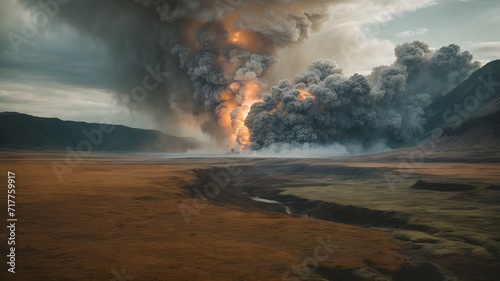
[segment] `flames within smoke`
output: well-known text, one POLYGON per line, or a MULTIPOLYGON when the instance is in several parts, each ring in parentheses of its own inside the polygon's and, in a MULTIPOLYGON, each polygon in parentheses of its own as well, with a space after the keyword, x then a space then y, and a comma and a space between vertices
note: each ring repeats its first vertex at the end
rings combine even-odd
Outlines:
MULTIPOLYGON (((172 53, 179 57, 182 69, 186 69, 195 87, 194 98, 204 103, 205 107, 214 111, 219 119, 218 123, 231 138, 233 143, 238 143, 243 148, 249 145, 249 133, 243 122, 248 114, 251 105, 260 99, 263 90, 268 88, 261 78, 274 61, 272 56, 250 53, 247 49, 259 49, 265 39, 253 32, 242 30, 233 30, 234 22, 226 21, 205 23, 193 31, 195 35, 195 42, 202 47, 194 48, 180 44, 172 48, 172 53)), ((263 49, 260 53, 265 53, 263 49)))
MULTIPOLYGON (((243 122, 251 106, 268 88, 265 77, 268 69, 275 61, 275 49, 300 42, 309 36, 325 19, 328 5, 337 0, 313 0, 309 1, 293 0, 132 0, 73 0, 61 6, 55 21, 59 21, 103 42, 108 47, 111 57, 115 60, 116 70, 110 78, 114 79, 118 100, 134 109, 154 116, 166 131, 178 133, 186 123, 198 123, 203 132, 224 143, 230 138, 244 147, 249 144, 249 133, 243 122), (147 99, 139 103, 130 102, 130 90, 141 84, 148 66, 162 73, 168 73, 159 87, 149 90, 147 99)), ((38 0, 18 0, 28 7, 38 9, 38 0)))
MULTIPOLYGON (((195 87, 194 98, 204 103, 205 107, 214 111, 219 119, 218 123, 230 137, 232 143, 244 149, 250 145, 250 134, 245 122, 251 106, 262 99, 262 94, 269 89, 264 79, 266 71, 276 60, 271 56, 277 46, 291 44, 297 42, 308 36, 315 22, 322 18, 317 12, 307 13, 295 8, 307 6, 302 4, 297 5, 298 1, 271 1, 271 13, 267 13, 270 19, 276 21, 264 26, 256 24, 256 20, 263 17, 259 13, 265 14, 270 5, 265 5, 259 1, 245 3, 241 1, 221 18, 211 18, 202 22, 195 22, 188 20, 187 27, 184 32, 189 39, 173 47, 171 52, 179 57, 182 69, 186 69, 195 87), (289 5, 298 6, 293 9, 294 13, 288 13, 277 14, 278 8, 292 11, 289 5)), ((164 21, 172 20, 172 15, 168 14, 164 17, 164 21)), ((312 96, 304 90, 304 96, 312 96)))
MULTIPOLYGON (((277 49, 299 43, 310 36, 328 16, 329 6, 339 0, 127 0, 73 0, 61 7, 58 19, 105 43, 114 57, 117 65, 116 81, 118 98, 127 97, 131 89, 143 80, 145 66, 157 66, 156 70, 168 74, 163 80, 160 87, 150 90, 146 101, 134 105, 135 109, 153 114, 172 130, 188 116, 198 124, 203 131, 223 143, 229 140, 242 148, 260 149, 275 143, 304 143, 325 144, 353 141, 368 143, 377 139, 388 139, 392 141, 405 141, 420 133, 426 118, 425 109, 434 97, 445 92, 465 79, 478 65, 472 62, 472 56, 454 44, 432 52, 426 43, 416 42, 400 45, 395 49, 397 60, 393 65, 376 67, 370 76, 355 75, 349 78, 343 77, 341 68, 331 61, 317 61, 310 66, 308 71, 297 75, 293 81, 284 80, 274 87, 269 86, 268 71, 276 61, 275 54, 277 49)), ((38 0, 19 0, 36 8, 38 0)))

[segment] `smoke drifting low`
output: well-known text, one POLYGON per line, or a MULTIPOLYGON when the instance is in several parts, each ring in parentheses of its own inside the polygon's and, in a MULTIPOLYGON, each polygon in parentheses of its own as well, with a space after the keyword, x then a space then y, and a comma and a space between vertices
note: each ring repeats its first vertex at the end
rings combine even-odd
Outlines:
MULTIPOLYGON (((370 76, 355 75, 349 78, 343 77, 341 68, 330 60, 313 62, 307 72, 297 75, 294 80, 284 80, 272 88, 268 71, 277 60, 275 56, 277 49, 298 44, 309 37, 328 17, 329 8, 338 0, 140 0, 73 0, 60 7, 56 19, 104 43, 115 62, 115 72, 111 78, 115 80, 117 99, 135 110, 152 115, 167 132, 178 134, 188 124, 195 124, 205 133, 224 145, 229 142, 242 148, 262 149, 276 143, 321 145, 354 143, 372 145, 384 140, 391 142, 406 141, 419 134, 426 119, 425 109, 436 96, 444 93, 465 79, 478 65, 472 62, 472 56, 454 44, 433 52, 425 42, 415 42, 401 45, 396 48, 396 61, 393 65, 376 67, 370 76), (160 86, 147 88, 147 98, 136 102, 129 97, 135 86, 142 85, 147 74, 154 76, 160 86)), ((37 9, 39 0, 20 0, 28 7, 37 9)))
POLYGON ((336 143, 346 144, 351 143, 358 143, 368 146, 384 141, 391 143, 409 141, 423 133, 423 126, 426 121, 426 109, 438 95, 443 95, 464 80, 479 67, 479 63, 472 61, 472 56, 466 51, 462 53, 458 45, 450 45, 433 52, 426 43, 417 41, 399 45, 395 49, 396 60, 392 65, 376 67, 369 76, 356 74, 348 78, 342 75, 342 70, 335 62, 327 60, 314 62, 307 71, 296 76, 293 81, 283 80, 263 97, 263 101, 254 104, 245 122, 250 132, 251 148, 258 150, 276 143, 299 144, 310 143, 326 145, 336 143))

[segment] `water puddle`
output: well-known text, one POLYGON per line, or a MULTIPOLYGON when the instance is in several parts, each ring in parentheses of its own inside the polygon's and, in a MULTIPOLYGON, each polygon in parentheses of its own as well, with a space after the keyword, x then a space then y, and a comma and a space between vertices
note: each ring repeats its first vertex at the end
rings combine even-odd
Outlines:
POLYGON ((266 203, 273 204, 282 204, 282 203, 277 201, 263 198, 257 197, 250 197, 250 199, 254 200, 254 201, 266 203))

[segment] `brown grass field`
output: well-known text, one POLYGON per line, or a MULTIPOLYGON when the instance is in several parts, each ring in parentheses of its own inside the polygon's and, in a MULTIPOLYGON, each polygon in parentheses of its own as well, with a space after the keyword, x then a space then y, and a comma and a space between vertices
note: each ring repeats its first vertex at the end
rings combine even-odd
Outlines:
MULTIPOLYGON (((329 235, 336 247, 326 260, 319 262, 320 270, 350 270, 371 267, 383 273, 390 273, 400 268, 408 258, 399 250, 402 243, 381 230, 338 223, 311 218, 294 217, 280 213, 241 207, 234 204, 211 201, 186 223, 179 209, 179 204, 193 205, 194 199, 186 188, 197 183, 194 170, 226 165, 226 159, 169 159, 143 156, 94 154, 86 158, 59 182, 52 168, 54 160, 64 163, 65 153, 3 153, 0 161, 2 198, 6 198, 7 182, 7 171, 16 172, 16 214, 18 219, 16 230, 16 274, 7 273, 6 258, 7 246, 5 236, 1 237, 0 246, 2 265, 0 280, 243 280, 281 280, 284 272, 303 262, 305 258, 313 257, 318 237, 326 240, 329 235)), ((2 220, 5 223, 5 200, 1 200, 2 220)), ((324 280, 313 272, 308 280, 324 280)), ((249 165, 247 161, 241 160, 241 165, 249 165)))

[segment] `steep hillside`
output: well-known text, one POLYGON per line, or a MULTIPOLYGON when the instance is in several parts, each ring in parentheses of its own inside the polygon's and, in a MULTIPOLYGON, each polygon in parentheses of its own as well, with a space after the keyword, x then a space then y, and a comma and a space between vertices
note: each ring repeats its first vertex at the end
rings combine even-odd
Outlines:
POLYGON ((11 112, 0 113, 0 150, 65 150, 69 148, 79 151, 118 151, 175 152, 183 152, 201 145, 195 138, 180 138, 166 135, 158 131, 129 128, 125 126, 68 121, 63 121, 56 118, 43 118, 11 112))
POLYGON ((458 86, 453 90, 436 101, 430 106, 429 111, 430 117, 426 125, 426 133, 423 138, 429 137, 438 129, 442 129, 444 133, 439 144, 450 147, 497 147, 500 142, 500 59, 489 63, 475 72, 465 81, 458 86))

